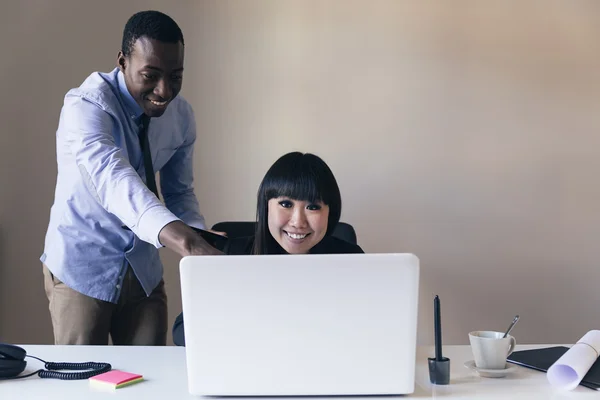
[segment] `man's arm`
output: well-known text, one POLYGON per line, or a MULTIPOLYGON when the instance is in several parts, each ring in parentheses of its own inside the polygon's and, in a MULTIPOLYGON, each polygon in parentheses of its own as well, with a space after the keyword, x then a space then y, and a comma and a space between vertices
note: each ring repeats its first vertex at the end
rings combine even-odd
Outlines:
POLYGON ((194 191, 193 163, 194 147, 196 139, 196 128, 193 111, 188 105, 186 116, 187 126, 184 142, 177 150, 163 167, 160 172, 161 190, 166 206, 171 212, 188 225, 201 229, 206 229, 205 220, 199 209, 199 204, 194 191))
MULTIPOLYGON (((166 226, 178 221, 177 217, 166 208, 147 187, 124 155, 122 149, 116 145, 112 132, 114 125, 112 117, 96 105, 78 96, 67 95, 61 116, 60 128, 57 137, 58 146, 65 146, 71 151, 84 181, 88 189, 102 207, 119 218, 141 239, 158 247, 162 246, 158 236, 166 226)), ((177 237, 167 236, 168 246, 181 255, 205 254, 210 246, 197 234, 188 227, 189 231, 179 228, 177 237)))
POLYGON ((181 256, 198 255, 221 255, 223 253, 210 245, 197 233, 193 231, 190 227, 181 221, 177 220, 168 224, 160 231, 159 238, 160 242, 166 247, 176 252, 181 256))
POLYGON ((184 142, 160 171, 161 191, 167 208, 183 221, 176 221, 167 225, 160 231, 159 238, 161 243, 182 255, 213 254, 223 254, 210 245, 190 228, 190 226, 202 229, 206 229, 204 218, 199 209, 199 204, 194 192, 193 165, 193 156, 196 137, 196 131, 194 115, 192 109, 188 105, 187 118, 188 125, 184 142))

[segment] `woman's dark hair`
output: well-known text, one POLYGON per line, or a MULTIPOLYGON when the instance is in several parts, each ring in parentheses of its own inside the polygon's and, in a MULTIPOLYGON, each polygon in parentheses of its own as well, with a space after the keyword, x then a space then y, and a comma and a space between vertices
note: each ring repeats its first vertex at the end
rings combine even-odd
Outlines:
POLYGON ((330 235, 338 223, 341 215, 341 197, 339 187, 331 170, 321 158, 313 154, 297 152, 291 152, 280 157, 268 170, 258 189, 255 239, 253 249, 253 254, 270 254, 276 246, 275 240, 269 232, 268 223, 268 203, 270 199, 281 197, 288 197, 295 200, 314 202, 322 202, 329 206, 328 225, 326 235, 330 235))

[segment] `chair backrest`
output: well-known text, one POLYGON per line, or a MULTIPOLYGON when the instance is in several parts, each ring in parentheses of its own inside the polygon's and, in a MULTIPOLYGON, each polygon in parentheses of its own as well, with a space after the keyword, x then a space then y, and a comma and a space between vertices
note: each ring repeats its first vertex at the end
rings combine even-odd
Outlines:
MULTIPOLYGON (((255 227, 256 223, 251 221, 228 221, 224 222, 220 222, 212 226, 212 229, 218 231, 226 232, 229 237, 234 238, 238 237, 251 236, 255 234, 255 227)), ((357 244, 357 236, 355 230, 349 223, 339 222, 333 231, 332 235, 338 238, 353 244, 357 244)))

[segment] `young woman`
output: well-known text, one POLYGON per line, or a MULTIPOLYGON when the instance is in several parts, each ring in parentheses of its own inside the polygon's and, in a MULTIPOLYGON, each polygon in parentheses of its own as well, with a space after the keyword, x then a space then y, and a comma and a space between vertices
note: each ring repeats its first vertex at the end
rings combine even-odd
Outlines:
MULTIPOLYGON (((341 196, 335 177, 325 162, 317 156, 309 153, 292 152, 281 157, 268 170, 259 187, 257 203, 257 223, 255 236, 230 239, 224 249, 224 254, 235 255, 304 254, 364 253, 359 246, 334 237, 332 233, 340 218, 341 212, 341 196)), ((173 330, 173 337, 175 344, 184 346, 183 315, 177 317, 173 330)))

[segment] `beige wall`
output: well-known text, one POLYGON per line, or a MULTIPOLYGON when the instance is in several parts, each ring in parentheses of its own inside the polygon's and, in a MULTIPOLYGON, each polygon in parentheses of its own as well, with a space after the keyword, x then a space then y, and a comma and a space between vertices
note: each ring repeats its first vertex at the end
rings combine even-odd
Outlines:
MULTIPOLYGON (((368 252, 415 252, 422 261, 420 342, 431 342, 431 299, 435 293, 441 295, 446 343, 466 343, 470 329, 504 329, 517 312, 522 318, 514 333, 521 343, 573 342, 589 329, 598 328, 599 274, 596 251, 600 233, 600 192, 597 174, 600 169, 600 3, 595 1, 343 1, 106 1, 102 2, 13 0, 3 6, 0 15, 0 128, 0 340, 22 343, 51 342, 51 332, 39 261, 55 180, 55 131, 63 94, 94 70, 108 71, 113 67, 125 19, 137 10, 151 7, 170 13, 181 25, 187 40, 184 94, 196 109, 199 138, 196 150, 196 190, 208 222, 252 219, 256 187, 269 165, 287 150, 315 151, 328 162, 339 180, 344 200, 343 220, 356 225, 361 246, 368 252)), ((180 309, 177 257, 164 251, 171 320, 180 309)))

